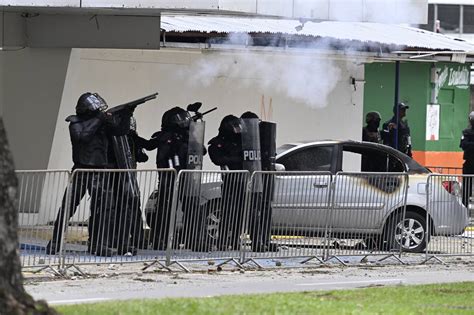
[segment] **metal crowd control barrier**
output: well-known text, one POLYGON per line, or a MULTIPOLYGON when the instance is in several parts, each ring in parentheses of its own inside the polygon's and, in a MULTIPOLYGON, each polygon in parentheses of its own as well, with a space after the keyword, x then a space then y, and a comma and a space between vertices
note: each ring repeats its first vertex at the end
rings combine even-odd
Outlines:
POLYGON ((350 256, 358 256, 364 258, 375 255, 385 255, 381 260, 393 257, 403 264, 400 258, 402 248, 399 243, 403 241, 401 225, 404 221, 408 186, 408 175, 404 173, 374 173, 368 172, 356 173, 338 172, 334 178, 331 208, 328 221, 328 241, 330 245, 327 260, 335 259, 344 265, 346 261, 354 260, 350 256), (394 254, 398 253, 398 257, 394 254))
POLYGON ((240 246, 242 225, 246 207, 246 191, 249 175, 248 171, 198 171, 184 170, 179 172, 177 182, 173 196, 173 201, 168 243, 167 266, 177 262, 184 269, 186 268, 179 263, 183 261, 216 259, 223 260, 222 264, 232 261, 239 266, 240 246))
POLYGON ((449 175, 461 175, 462 173, 462 167, 453 167, 435 166, 424 166, 427 168, 431 170, 432 172, 437 173, 449 175))
POLYGON ((429 241, 426 253, 426 261, 433 259, 441 261, 440 257, 470 255, 474 255, 474 238, 473 205, 471 200, 472 194, 472 183, 474 179, 474 175, 447 175, 433 174, 428 177, 427 186, 427 214, 425 219, 427 226, 426 233, 426 237, 429 241))
POLYGON ((46 254, 53 255, 60 255, 62 268, 74 267, 78 269, 78 265, 119 262, 119 263, 160 260, 165 258, 166 233, 161 233, 169 221, 171 199, 170 194, 173 189, 175 176, 175 170, 78 170, 73 171, 68 187, 64 193, 61 206, 57 208, 57 214, 54 226, 52 239, 46 249, 46 254), (89 194, 89 198, 83 198, 89 194))
POLYGON ((15 171, 19 183, 18 196, 18 211, 19 229, 18 233, 20 246, 20 257, 22 267, 37 267, 41 270, 50 267, 55 266, 60 264, 59 257, 55 256, 46 255, 45 250, 46 245, 52 234, 52 226, 49 224, 54 221, 56 209, 60 206, 62 196, 62 192, 68 184, 70 173, 66 170, 32 170, 30 171, 15 171))
POLYGON ((472 194, 471 176, 430 174, 426 183, 412 184, 417 196, 426 189, 427 215, 406 208, 408 189, 408 175, 403 173, 339 173, 335 176, 325 172, 256 172, 251 175, 246 171, 182 171, 177 175, 173 169, 154 170, 75 170, 71 176, 68 171, 18 171, 19 183, 19 228, 22 266, 43 268, 57 266, 62 269, 88 264, 109 263, 150 262, 167 269, 174 263, 187 270, 180 262, 202 260, 217 260, 223 263, 233 262, 240 267, 247 263, 259 266, 259 259, 286 258, 303 258, 303 263, 313 260, 323 263, 333 259, 341 263, 358 262, 371 255, 384 256, 380 261, 393 257, 401 262, 401 252, 426 253, 425 261, 446 256, 473 254, 472 206, 464 207, 461 201, 469 202, 472 194))
POLYGON ((330 172, 257 172, 253 173, 248 188, 249 194, 245 224, 241 234, 245 237, 241 241, 241 263, 252 263, 259 266, 258 259, 275 258, 306 258, 306 262, 313 259, 323 262, 326 247, 327 221, 329 217, 332 176, 330 172))

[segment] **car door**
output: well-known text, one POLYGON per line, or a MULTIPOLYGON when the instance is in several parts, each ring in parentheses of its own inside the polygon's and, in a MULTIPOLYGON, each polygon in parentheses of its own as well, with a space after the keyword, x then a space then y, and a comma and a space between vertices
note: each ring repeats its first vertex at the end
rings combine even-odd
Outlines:
POLYGON ((314 230, 324 228, 327 221, 327 217, 330 203, 329 196, 332 175, 330 174, 335 168, 335 145, 323 145, 321 146, 309 146, 300 148, 278 158, 277 163, 284 165, 286 171, 280 174, 275 177, 275 186, 273 202, 273 226, 284 227, 289 227, 297 229, 314 230))
POLYGON ((400 160, 390 153, 364 144, 342 144, 340 171, 335 178, 333 202, 334 204, 333 211, 330 216, 329 221, 330 226, 337 231, 370 231, 378 229, 381 225, 386 214, 403 201, 406 184, 404 176, 390 174, 396 172, 405 172, 405 166, 400 160), (367 172, 375 172, 379 174, 372 174, 367 172))

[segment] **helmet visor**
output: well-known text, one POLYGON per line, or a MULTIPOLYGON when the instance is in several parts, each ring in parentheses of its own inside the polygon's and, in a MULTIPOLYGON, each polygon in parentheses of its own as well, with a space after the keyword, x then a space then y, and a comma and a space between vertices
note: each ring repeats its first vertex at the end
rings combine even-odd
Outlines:
POLYGON ((232 133, 237 134, 241 134, 242 132, 242 123, 241 125, 240 121, 233 121, 235 122, 231 122, 229 127, 231 128, 232 132, 232 133))
POLYGON ((108 106, 105 101, 101 96, 96 93, 94 93, 90 95, 86 100, 90 105, 90 109, 93 111, 97 111, 98 110, 102 111, 106 110, 108 106))
POLYGON ((176 124, 179 128, 189 128, 189 127, 191 121, 191 117, 189 113, 187 112, 182 112, 184 113, 179 113, 175 115, 174 120, 176 124))

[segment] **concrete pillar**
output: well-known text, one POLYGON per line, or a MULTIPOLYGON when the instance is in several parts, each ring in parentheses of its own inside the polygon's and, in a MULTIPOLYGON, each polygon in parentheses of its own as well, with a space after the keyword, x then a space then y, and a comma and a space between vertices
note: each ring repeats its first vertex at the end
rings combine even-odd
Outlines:
POLYGON ((71 49, 39 49, 25 48, 17 51, 4 51, 0 53, 1 58, 3 83, 2 104, 2 113, 16 167, 18 169, 43 169, 47 168, 58 113, 71 49))

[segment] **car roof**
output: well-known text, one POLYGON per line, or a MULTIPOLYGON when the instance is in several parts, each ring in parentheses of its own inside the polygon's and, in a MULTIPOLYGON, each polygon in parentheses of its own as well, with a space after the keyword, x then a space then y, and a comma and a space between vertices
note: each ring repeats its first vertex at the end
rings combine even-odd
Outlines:
POLYGON ((287 146, 289 146, 289 148, 277 154, 277 159, 283 155, 285 155, 290 152, 305 147, 325 145, 336 145, 340 144, 345 145, 355 145, 374 148, 391 153, 408 165, 409 173, 429 173, 429 170, 422 166, 410 157, 391 147, 381 144, 371 142, 350 140, 305 140, 299 141, 286 143, 280 146, 280 148, 287 146))

